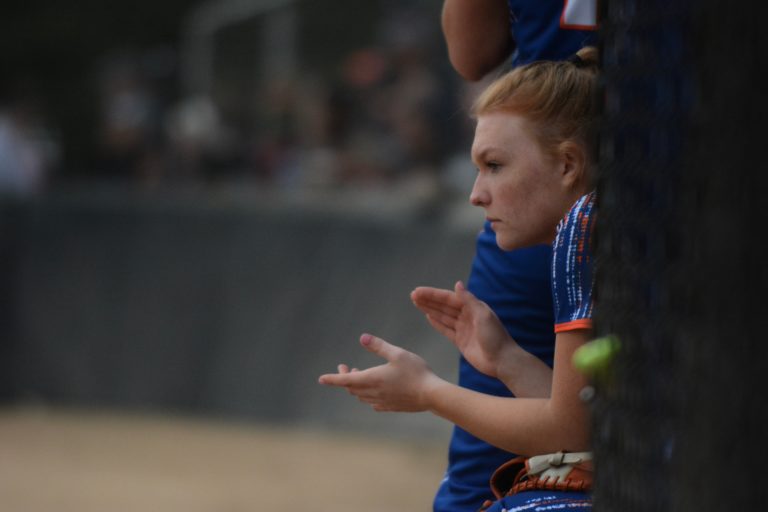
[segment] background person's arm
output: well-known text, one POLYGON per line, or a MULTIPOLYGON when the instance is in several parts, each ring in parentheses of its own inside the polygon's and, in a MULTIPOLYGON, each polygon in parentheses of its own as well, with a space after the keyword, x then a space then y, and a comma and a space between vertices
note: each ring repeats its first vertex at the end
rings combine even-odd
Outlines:
POLYGON ((466 80, 477 81, 498 67, 512 52, 514 45, 510 32, 509 9, 506 0, 444 0, 441 21, 443 33, 448 50, 449 60, 456 71, 466 80))

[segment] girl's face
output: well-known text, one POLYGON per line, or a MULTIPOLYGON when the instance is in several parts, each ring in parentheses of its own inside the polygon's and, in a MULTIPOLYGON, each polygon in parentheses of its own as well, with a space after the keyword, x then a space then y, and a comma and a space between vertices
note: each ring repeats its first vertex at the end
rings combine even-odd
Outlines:
POLYGON ((478 172, 470 198, 472 204, 483 208, 495 234, 498 246, 506 251, 553 241, 558 223, 580 195, 574 191, 572 169, 573 163, 565 155, 554 157, 544 153, 528 128, 528 121, 522 116, 505 112, 492 112, 478 116, 471 156, 478 172))

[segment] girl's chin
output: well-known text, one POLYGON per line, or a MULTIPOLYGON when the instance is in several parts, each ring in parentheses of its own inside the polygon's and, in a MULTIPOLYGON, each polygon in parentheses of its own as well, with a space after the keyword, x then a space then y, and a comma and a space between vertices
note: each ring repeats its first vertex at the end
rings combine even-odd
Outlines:
POLYGON ((501 237, 497 232, 496 242, 500 249, 507 251, 513 250, 519 248, 519 245, 512 240, 506 238, 502 235, 501 237))
POLYGON ((510 237, 500 233, 496 232, 496 242, 499 248, 505 251, 510 251, 530 247, 537 245, 547 243, 542 241, 538 241, 532 238, 510 237))

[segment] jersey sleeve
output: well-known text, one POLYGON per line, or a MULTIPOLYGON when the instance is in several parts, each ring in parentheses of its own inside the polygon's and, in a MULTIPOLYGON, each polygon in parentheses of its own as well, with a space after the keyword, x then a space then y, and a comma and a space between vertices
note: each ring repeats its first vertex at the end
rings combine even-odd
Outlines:
POLYGON ((582 329, 591 329, 593 325, 593 257, 591 248, 594 219, 594 211, 595 197, 593 192, 580 198, 560 223, 553 247, 552 276, 552 286, 555 317, 555 333, 582 329))

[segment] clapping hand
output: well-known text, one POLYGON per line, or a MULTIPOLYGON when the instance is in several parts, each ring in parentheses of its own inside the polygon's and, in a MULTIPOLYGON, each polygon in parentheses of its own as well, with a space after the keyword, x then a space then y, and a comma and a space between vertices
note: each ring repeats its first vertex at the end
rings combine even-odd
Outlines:
POLYGON ((425 361, 417 355, 369 334, 363 334, 359 341, 364 348, 386 360, 384 364, 363 370, 351 369, 345 364, 338 365, 338 373, 322 375, 319 379, 320 384, 342 387, 361 401, 370 405, 377 411, 408 412, 420 412, 429 409, 428 394, 431 386, 442 381, 429 368, 425 361))
POLYGON ((518 348, 516 343, 508 333, 501 322, 488 305, 478 299, 458 281, 453 291, 428 287, 418 287, 411 294, 411 298, 416 307, 426 314, 426 318, 432 327, 452 341, 467 361, 479 371, 493 377, 499 377, 499 367, 504 361, 504 353, 510 348, 514 349, 518 348))

